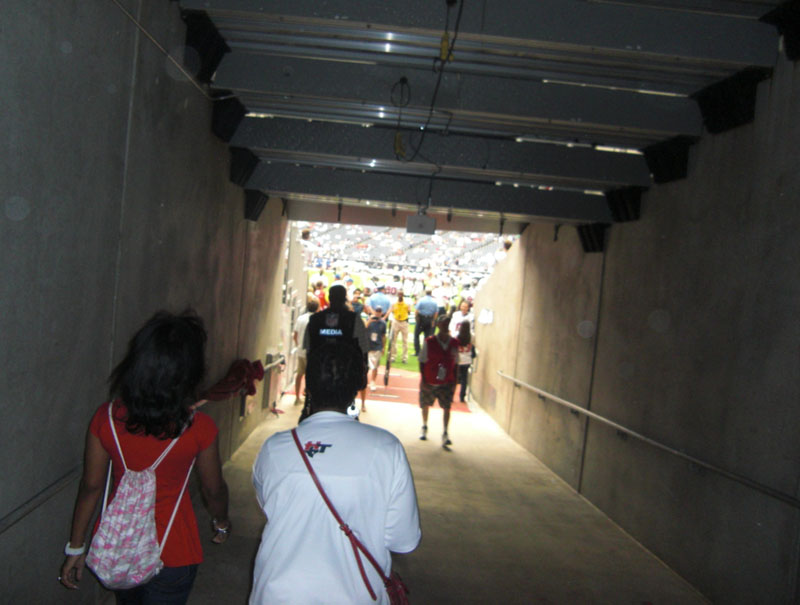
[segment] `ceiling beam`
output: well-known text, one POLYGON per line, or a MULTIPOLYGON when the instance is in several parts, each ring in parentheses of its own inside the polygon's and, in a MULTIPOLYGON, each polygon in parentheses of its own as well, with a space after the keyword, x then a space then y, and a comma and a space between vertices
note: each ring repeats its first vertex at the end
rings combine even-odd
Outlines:
MULTIPOLYGON (((426 138, 410 173, 441 173, 445 167, 459 169, 468 178, 489 181, 507 180, 583 189, 606 189, 632 185, 649 186, 652 182, 649 169, 643 156, 550 144, 519 142, 499 139, 429 133, 426 138)), ((230 144, 250 148, 262 158, 302 164, 338 166, 356 169, 369 168, 371 164, 391 162, 408 165, 421 139, 419 131, 402 131, 399 143, 402 154, 398 154, 397 130, 384 128, 364 128, 360 126, 298 120, 244 118, 230 144)))
MULTIPOLYGON (((626 6, 571 0, 508 0, 489 4, 471 3, 465 5, 460 25, 460 36, 467 40, 472 35, 533 40, 541 47, 591 49, 594 54, 615 54, 622 56, 637 53, 729 62, 745 66, 772 66, 777 50, 777 34, 773 28, 753 20, 710 14, 666 11, 650 6, 626 6)), ((369 23, 372 29, 381 29, 385 26, 437 31, 443 30, 447 21, 445 1, 407 0, 403 2, 355 2, 351 0, 205 0, 182 0, 182 6, 207 11, 217 23, 234 11, 257 15, 312 16, 316 20, 332 21, 343 28, 362 23, 369 23)), ((449 25, 453 32, 458 6, 450 10, 449 25)))
POLYGON ((284 195, 293 193, 359 199, 366 206, 378 204, 403 205, 412 209, 418 206, 426 206, 430 194, 431 207, 443 211, 460 210, 478 214, 485 212, 512 214, 526 217, 556 219, 566 222, 609 222, 613 219, 604 197, 563 191, 545 191, 529 187, 498 186, 488 183, 475 183, 434 179, 432 186, 430 178, 386 174, 326 168, 314 168, 272 163, 261 161, 245 185, 249 189, 258 189, 273 195, 284 195))
MULTIPOLYGON (((673 136, 699 136, 702 131, 702 116, 692 99, 519 80, 473 76, 459 76, 445 72, 436 98, 436 118, 433 127, 443 128, 458 119, 467 119, 516 132, 521 135, 537 131, 560 132, 562 138, 577 136, 583 139, 597 140, 614 133, 630 138, 637 137, 649 143, 673 136), (506 116, 516 116, 505 125, 506 116)), ((215 87, 241 93, 242 103, 252 112, 286 115, 298 108, 313 117, 315 106, 319 107, 319 117, 347 116, 354 122, 395 124, 402 113, 411 124, 425 123, 437 78, 436 74, 419 70, 404 70, 377 66, 282 58, 233 52, 224 58, 216 74, 215 87), (408 98, 401 100, 399 88, 402 77, 407 79, 408 98), (398 108, 404 101, 408 107, 398 108), (268 94, 258 96, 259 90, 268 94)))
MULTIPOLYGON (((366 225, 406 228, 406 220, 415 213, 407 210, 398 210, 394 212, 390 209, 348 205, 343 204, 341 210, 337 204, 313 202, 295 199, 287 199, 287 219, 295 221, 306 221, 366 225)), ((479 217, 475 215, 466 216, 454 214, 449 216, 446 212, 431 211, 429 215, 435 217, 437 230, 490 233, 500 233, 501 229, 503 235, 520 234, 529 223, 513 218, 504 218, 501 225, 499 217, 479 217)))

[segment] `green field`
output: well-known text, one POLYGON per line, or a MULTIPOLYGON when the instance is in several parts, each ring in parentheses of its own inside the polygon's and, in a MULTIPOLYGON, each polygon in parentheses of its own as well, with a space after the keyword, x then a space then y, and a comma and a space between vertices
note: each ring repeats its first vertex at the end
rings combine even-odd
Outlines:
MULTIPOLYGON (((409 345, 408 363, 402 363, 402 345, 397 342, 397 360, 392 363, 392 368, 399 368, 415 372, 419 372, 419 362, 413 352, 413 345, 409 345)), ((386 359, 386 354, 385 352, 381 359, 381 368, 380 373, 384 367, 385 369, 386 359)))

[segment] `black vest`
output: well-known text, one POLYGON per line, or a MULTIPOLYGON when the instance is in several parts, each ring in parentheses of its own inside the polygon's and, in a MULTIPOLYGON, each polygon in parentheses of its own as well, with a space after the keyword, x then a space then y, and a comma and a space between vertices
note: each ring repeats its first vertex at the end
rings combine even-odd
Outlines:
MULTIPOLYGON (((308 341, 308 356, 317 347, 327 344, 346 343, 351 344, 361 351, 363 359, 363 376, 361 389, 366 388, 367 384, 367 373, 366 352, 361 350, 360 343, 354 335, 355 321, 361 321, 355 312, 345 309, 334 310, 330 307, 311 315, 307 327, 308 341)), ((307 396, 307 403, 311 397, 307 396)))
POLYGON ((335 311, 329 307, 310 316, 307 328, 309 339, 309 353, 319 346, 330 343, 346 342, 360 348, 358 341, 354 336, 354 327, 356 319, 356 314, 346 309, 342 309, 335 311))

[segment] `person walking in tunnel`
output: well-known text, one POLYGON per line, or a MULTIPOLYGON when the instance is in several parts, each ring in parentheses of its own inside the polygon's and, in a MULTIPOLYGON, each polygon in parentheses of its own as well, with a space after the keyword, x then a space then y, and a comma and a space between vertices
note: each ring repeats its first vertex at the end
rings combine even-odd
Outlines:
POLYGON ((427 288, 423 297, 416 303, 415 308, 414 350, 417 357, 419 356, 421 348, 420 341, 420 335, 424 334, 423 339, 432 335, 434 331, 434 322, 438 313, 438 305, 432 296, 432 290, 427 288))
POLYGON ((420 370, 420 388, 419 399, 423 423, 420 437, 421 441, 427 439, 429 408, 437 399, 443 411, 443 424, 442 445, 447 450, 452 443, 448 435, 451 403, 454 395, 456 384, 456 366, 458 358, 459 340, 449 335, 449 326, 450 318, 446 315, 440 315, 437 321, 437 333, 426 338, 419 356, 420 370))
MULTIPOLYGON (((366 328, 369 340, 368 349, 368 379, 370 391, 374 391, 376 387, 377 374, 381 359, 385 346, 387 329, 386 323, 382 318, 382 307, 375 307, 374 313, 367 323, 366 328)), ((362 399, 362 411, 366 411, 364 403, 362 399)), ((367 393, 365 388, 363 394, 367 393)))
POLYGON ((470 308, 470 304, 467 300, 462 300, 457 311, 454 312, 451 317, 450 328, 450 332, 452 336, 457 337, 459 336, 461 323, 465 321, 471 325, 474 321, 474 317, 470 308))
POLYGON ((311 404, 310 415, 293 430, 276 433, 263 444, 253 467, 253 482, 257 499, 267 518, 254 566, 254 581, 249 601, 251 605, 274 603, 318 603, 389 604, 389 598, 378 573, 367 561, 358 561, 349 537, 350 533, 366 547, 386 577, 391 574, 391 553, 409 553, 417 547, 421 534, 414 482, 402 443, 385 429, 355 421, 345 413, 360 387, 362 378, 361 352, 350 343, 325 343, 309 350, 307 383, 311 404), (311 468, 342 522, 335 518, 312 479, 306 464, 311 468))
MULTIPOLYGON (((71 531, 59 580, 66 588, 77 589, 83 573, 86 557, 86 534, 109 476, 110 489, 106 496, 112 508, 123 474, 155 467, 155 525, 163 567, 150 581, 126 590, 114 590, 118 604, 158 603, 181 604, 186 602, 203 556, 197 524, 186 484, 193 465, 197 469, 202 495, 213 518, 214 542, 219 544, 226 540, 231 529, 228 513, 228 488, 222 476, 216 426, 211 417, 194 409, 198 388, 205 374, 204 352, 206 335, 201 319, 189 311, 177 316, 159 311, 138 331, 130 342, 127 354, 110 375, 112 401, 100 405, 91 420, 86 437, 83 472, 74 509, 71 531)), ((91 552, 124 545, 124 533, 119 544, 91 544, 91 552)))
MULTIPOLYGON (((367 384, 367 362, 368 340, 364 323, 356 313, 348 308, 346 288, 341 285, 331 286, 329 293, 330 306, 312 315, 309 320, 304 340, 304 347, 309 355, 314 349, 326 344, 342 343, 351 344, 362 352, 362 383, 359 390, 366 388, 367 384)), ((301 420, 309 415, 311 408, 308 389, 307 387, 306 403, 301 414, 301 420)), ((307 368, 306 373, 306 385, 309 377, 307 368)))
POLYGON ((330 305, 328 298, 325 293, 325 287, 322 281, 319 281, 315 284, 314 295, 318 299, 320 308, 322 310, 326 309, 330 305))
POLYGON ((476 355, 474 347, 472 343, 471 324, 469 320, 463 320, 459 325, 459 330, 457 336, 459 342, 458 355, 457 380, 460 387, 460 394, 459 399, 462 404, 466 402, 467 383, 470 368, 473 360, 476 355))
POLYGON ((306 350, 304 347, 306 329, 310 318, 319 308, 319 303, 317 299, 312 297, 308 299, 305 312, 297 318, 293 331, 293 341, 297 350, 296 358, 295 393, 295 405, 300 404, 302 382, 305 375, 307 354, 306 350))

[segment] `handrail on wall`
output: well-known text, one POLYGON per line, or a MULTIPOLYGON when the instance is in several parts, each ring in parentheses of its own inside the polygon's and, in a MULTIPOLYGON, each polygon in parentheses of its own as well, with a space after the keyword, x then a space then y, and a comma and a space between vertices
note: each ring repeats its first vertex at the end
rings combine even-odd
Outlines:
POLYGON ((285 356, 280 352, 275 359, 265 365, 264 364, 264 368, 265 372, 279 365, 283 364, 286 360, 285 356))
POLYGON ((82 465, 77 465, 44 489, 0 519, 0 533, 1 535, 48 500, 70 485, 81 476, 82 469, 82 465))
POLYGON ((622 433, 629 435, 662 450, 686 460, 694 464, 747 486, 797 508, 800 508, 800 500, 775 489, 691 456, 654 440, 573 403, 517 379, 498 370, 497 374, 503 378, 510 380, 515 384, 537 393, 540 397, 545 398, 611 427, 622 433))

